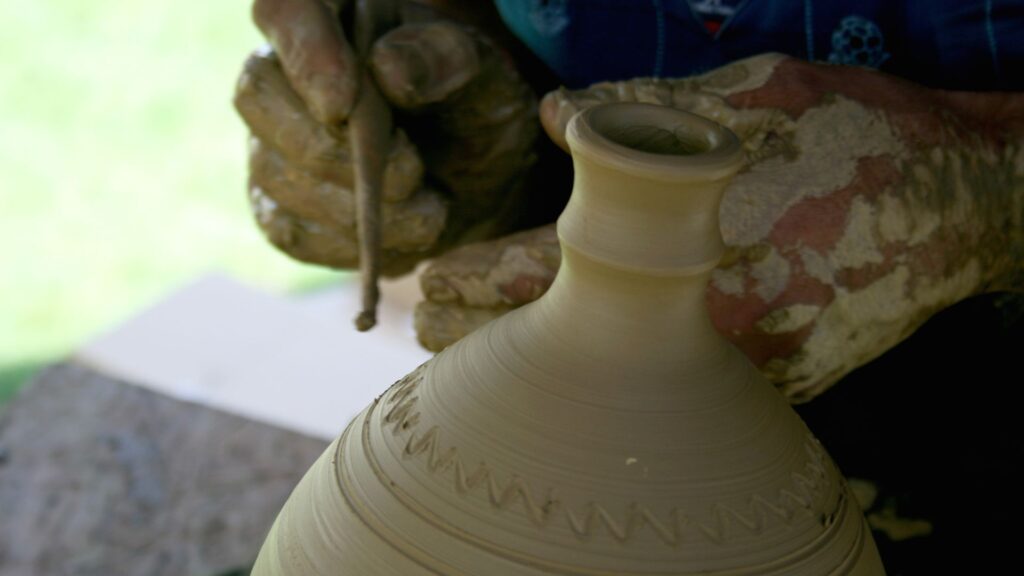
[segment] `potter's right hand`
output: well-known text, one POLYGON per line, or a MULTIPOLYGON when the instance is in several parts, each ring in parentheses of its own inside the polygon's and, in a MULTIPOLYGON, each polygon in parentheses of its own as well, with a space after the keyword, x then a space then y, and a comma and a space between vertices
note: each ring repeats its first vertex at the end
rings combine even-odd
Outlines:
MULTIPOLYGON (((367 64, 383 95, 399 112, 384 179, 382 253, 385 273, 403 271, 471 226, 495 220, 533 157, 529 154, 538 131, 536 100, 511 63, 489 39, 465 27, 438 19, 432 11, 409 4, 400 9, 401 24, 375 41, 367 64), (428 174, 437 189, 427 189, 422 182, 428 174)), ((251 132, 249 195, 257 220, 272 243, 299 260, 341 268, 358 266, 352 157, 345 121, 358 95, 356 60, 336 17, 345 0, 255 0, 253 18, 272 46, 256 51, 246 62, 236 90, 235 105, 251 132)))
MULTIPOLYGON (((720 213, 723 238, 729 248, 708 289, 708 303, 712 321, 792 400, 807 400, 821 393, 845 374, 888 350, 940 309, 975 293, 1000 290, 1024 291, 1024 99, 1024 94, 940 92, 866 69, 814 64, 778 55, 764 55, 733 63, 697 77, 666 80, 649 78, 596 85, 577 91, 560 90, 546 96, 540 107, 541 120, 552 139, 564 147, 566 122, 579 110, 604 102, 639 101, 677 107, 709 117, 731 128, 742 140, 748 164, 725 191, 720 213)), ((436 260, 420 279, 427 299, 417 310, 417 329, 422 343, 439 349, 481 322, 541 296, 553 278, 559 259, 557 237, 550 226, 490 243, 463 247, 436 260)))

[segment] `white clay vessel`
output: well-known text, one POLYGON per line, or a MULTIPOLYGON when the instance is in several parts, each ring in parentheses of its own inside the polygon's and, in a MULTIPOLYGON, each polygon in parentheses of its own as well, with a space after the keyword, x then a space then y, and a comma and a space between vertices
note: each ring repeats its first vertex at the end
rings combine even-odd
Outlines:
POLYGON ((573 195, 557 226, 564 256, 556 281, 542 298, 481 328, 395 384, 353 421, 303 478, 275 522, 252 573, 257 576, 526 575, 608 576, 884 575, 869 529, 838 470, 796 414, 741 353, 716 333, 705 310, 704 289, 723 251, 717 212, 723 189, 743 162, 734 134, 708 120, 678 110, 639 104, 612 104, 584 110, 570 122, 567 137, 576 167, 573 195))

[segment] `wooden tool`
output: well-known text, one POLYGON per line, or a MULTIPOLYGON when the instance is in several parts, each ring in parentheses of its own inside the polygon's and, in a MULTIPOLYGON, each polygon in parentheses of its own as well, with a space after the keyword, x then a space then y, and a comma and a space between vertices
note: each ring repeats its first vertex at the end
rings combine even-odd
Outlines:
POLYGON ((356 0, 352 23, 352 40, 359 64, 359 95, 349 119, 349 134, 353 156, 355 183, 357 227, 360 255, 360 267, 362 287, 361 310, 354 322, 358 331, 366 331, 375 326, 379 296, 378 278, 380 273, 381 245, 381 203, 384 172, 387 165, 393 121, 390 108, 377 87, 368 67, 368 61, 373 43, 378 37, 398 22, 397 4, 392 0, 356 0))

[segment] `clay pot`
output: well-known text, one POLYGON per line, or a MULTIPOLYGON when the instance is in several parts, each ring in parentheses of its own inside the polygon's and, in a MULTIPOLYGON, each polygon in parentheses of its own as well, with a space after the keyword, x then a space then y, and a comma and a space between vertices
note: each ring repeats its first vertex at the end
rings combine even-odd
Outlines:
POLYGON ((568 138, 576 167, 573 195, 557 225, 564 258, 555 283, 542 298, 479 329, 399 381, 354 420, 305 476, 280 514, 259 556, 253 575, 618 575, 884 575, 869 529, 838 470, 796 414, 741 353, 715 332, 703 303, 706 284, 723 251, 717 220, 721 192, 742 163, 739 143, 731 132, 708 120, 678 110, 639 104, 614 104, 584 110, 569 123, 568 138))

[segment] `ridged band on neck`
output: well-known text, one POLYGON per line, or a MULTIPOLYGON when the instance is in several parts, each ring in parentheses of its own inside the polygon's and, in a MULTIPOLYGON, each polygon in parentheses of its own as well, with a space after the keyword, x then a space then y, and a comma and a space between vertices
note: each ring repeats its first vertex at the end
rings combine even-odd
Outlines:
POLYGON ((684 111, 647 104, 623 103, 597 106, 578 113, 568 124, 567 139, 574 159, 575 179, 572 197, 557 226, 561 241, 589 258, 620 269, 658 276, 690 274, 715 267, 724 249, 718 225, 718 208, 724 187, 743 164, 739 141, 729 130, 709 120, 684 111))

